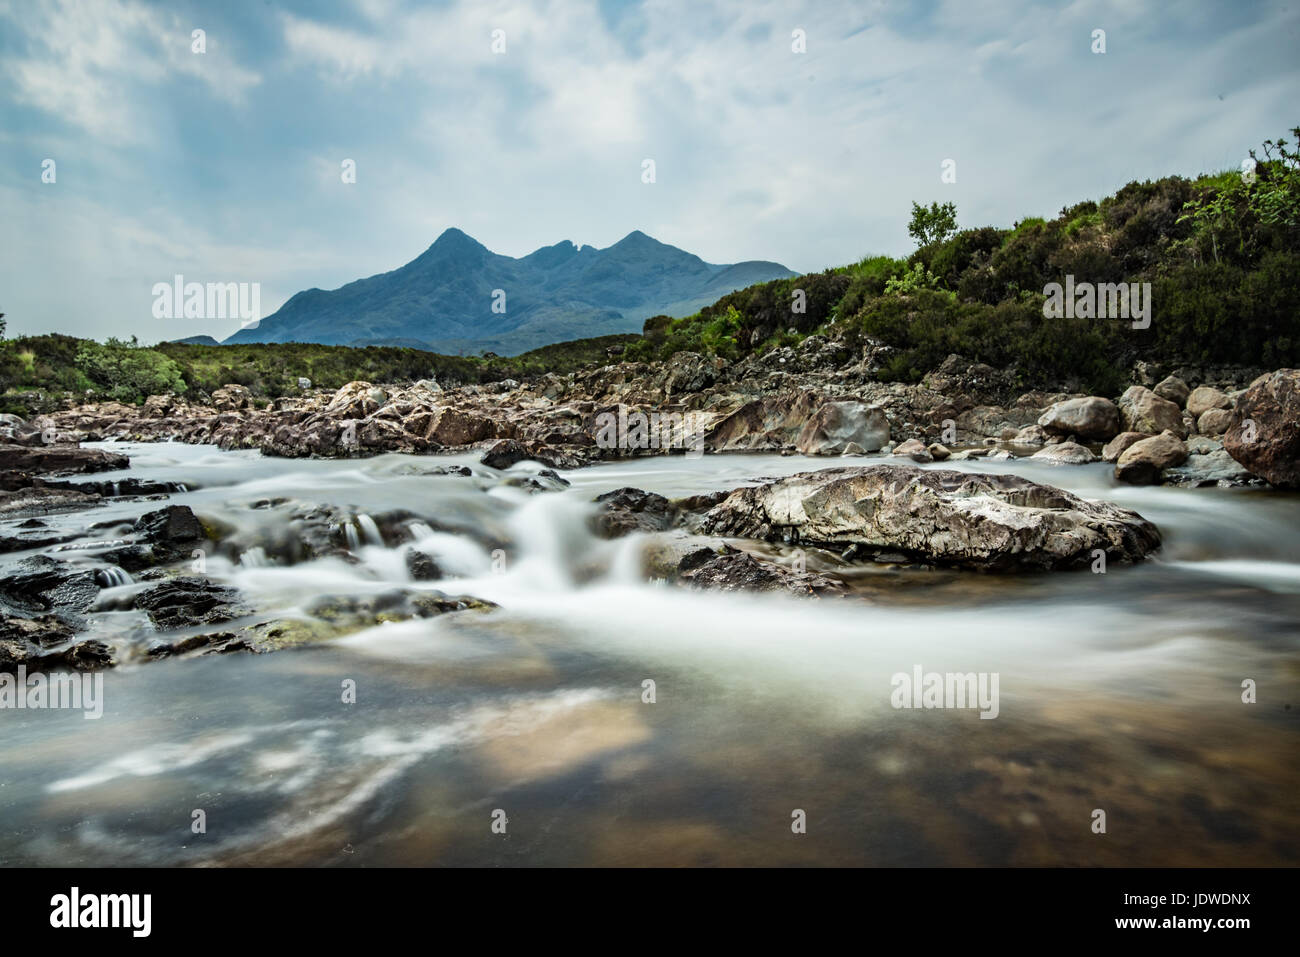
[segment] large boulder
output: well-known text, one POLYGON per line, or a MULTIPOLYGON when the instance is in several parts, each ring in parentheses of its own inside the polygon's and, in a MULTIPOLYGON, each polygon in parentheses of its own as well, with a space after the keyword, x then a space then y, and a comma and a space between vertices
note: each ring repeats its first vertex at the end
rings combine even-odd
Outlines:
POLYGON ((1232 414, 1229 409, 1217 408, 1211 408, 1202 413, 1196 421, 1196 427, 1198 434, 1206 436, 1220 436, 1231 426, 1232 414))
POLYGON ((1172 431, 1181 438, 1186 438, 1187 430, 1182 417, 1182 410, 1176 403, 1161 398, 1151 390, 1141 386, 1132 386, 1120 397, 1119 410, 1124 430, 1156 435, 1166 430, 1172 431))
POLYGON ((1220 390, 1209 386, 1201 386, 1191 392, 1186 403, 1186 409, 1193 417, 1198 419, 1206 412, 1213 409, 1219 409, 1228 410, 1232 408, 1232 403, 1228 396, 1220 390))
POLYGON ((0 445, 0 470, 10 470, 49 475, 98 472, 128 468, 129 460, 127 455, 96 448, 85 448, 75 445, 54 445, 34 446, 0 445))
POLYGON ((231 384, 215 389, 211 395, 211 404, 217 411, 233 412, 250 408, 252 401, 251 390, 241 385, 231 384))
POLYGON ((1190 391, 1189 387, 1185 381, 1180 378, 1171 375, 1154 386, 1153 390, 1157 396, 1175 403, 1181 408, 1186 404, 1190 391))
POLYGON ((1119 434, 1104 446, 1102 452, 1102 459, 1107 462, 1116 462, 1121 454, 1138 441, 1150 437, 1147 433, 1126 431, 1119 434))
POLYGON ((1058 435, 1073 435, 1086 439, 1105 441, 1115 436, 1120 430, 1120 412, 1109 399, 1092 396, 1070 399, 1056 403, 1046 410, 1038 420, 1038 425, 1048 432, 1058 435))
POLYGON ((1166 431, 1158 435, 1135 442, 1118 457, 1114 476, 1119 480, 1132 484, 1153 484, 1159 481, 1164 469, 1181 465, 1187 460, 1188 450, 1183 441, 1171 431, 1166 431))
POLYGON ((1253 474, 1280 488, 1300 488, 1300 369, 1282 369, 1259 378, 1239 397, 1233 411, 1231 424, 1224 436, 1224 447, 1232 457, 1253 474))
POLYGON ((795 542, 841 550, 857 544, 859 553, 896 552, 930 563, 988 569, 1079 567, 1090 563, 1099 549, 1112 561, 1136 562, 1161 543, 1157 528, 1138 514, 1109 503, 1087 501, 1062 490, 1010 475, 988 475, 902 465, 882 465, 858 468, 837 468, 799 474, 761 486, 738 489, 703 516, 703 533, 795 542))
POLYGON ((854 443, 864 452, 877 451, 889 442, 890 424, 882 409, 856 401, 834 401, 823 404, 808 421, 795 439, 795 447, 804 455, 825 455, 842 454, 854 443))

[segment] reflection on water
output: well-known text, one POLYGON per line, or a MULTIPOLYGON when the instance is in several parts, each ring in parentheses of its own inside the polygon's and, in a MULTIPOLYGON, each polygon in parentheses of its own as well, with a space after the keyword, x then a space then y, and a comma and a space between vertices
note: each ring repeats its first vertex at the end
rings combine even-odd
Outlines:
MULTIPOLYGON (((1256 492, 1115 487, 1103 467, 995 466, 1134 508, 1161 526, 1167 546, 1155 560, 1130 569, 1017 577, 871 567, 853 571, 855 598, 841 601, 691 593, 639 580, 635 541, 594 541, 583 523, 594 494, 629 484, 677 497, 828 464, 783 456, 659 458, 567 473, 571 490, 530 496, 467 457, 285 462, 185 446, 131 446, 134 476, 188 483, 173 499, 242 535, 288 526, 294 506, 326 502, 358 517, 410 512, 413 536, 449 579, 412 583, 401 554, 374 524, 356 523, 355 562, 338 557, 289 565, 273 555, 242 563, 214 555, 207 574, 240 587, 261 609, 297 613, 321 597, 429 587, 497 601, 500 610, 381 624, 322 645, 265 656, 229 655, 123 667, 107 674, 104 718, 88 722, 75 712, 0 712, 0 861, 7 864, 586 865, 802 864, 879 865, 1245 865, 1295 863, 1300 857, 1300 773, 1296 772, 1300 549, 1297 498, 1256 492), (890 676, 923 670, 1000 675, 999 718, 981 721, 974 710, 894 710, 890 676), (444 464, 471 464, 474 477, 418 474, 444 464), (1241 682, 1256 681, 1258 704, 1241 703, 1241 682), (794 810, 806 812, 807 834, 791 833, 794 810), (1107 833, 1092 833, 1094 809, 1106 811, 1107 833), (205 812, 206 834, 191 831, 196 809, 205 812), (492 560, 499 542, 511 553, 504 568, 492 560), (495 811, 508 821, 505 834, 492 832, 495 811)), ((64 522, 128 520, 154 505, 119 502, 64 522)), ((109 631, 131 613, 116 612, 96 623, 109 631)))

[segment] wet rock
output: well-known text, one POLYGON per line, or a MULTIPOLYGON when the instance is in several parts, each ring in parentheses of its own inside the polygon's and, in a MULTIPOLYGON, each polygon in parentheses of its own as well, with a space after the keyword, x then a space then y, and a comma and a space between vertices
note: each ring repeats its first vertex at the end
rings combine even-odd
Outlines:
POLYGON ((889 454, 896 456, 906 456, 919 463, 931 462, 933 458, 924 443, 917 439, 909 439, 900 443, 889 454))
POLYGON ((151 543, 172 548, 187 548, 204 537, 201 524, 190 508, 182 505, 170 505, 162 509, 144 514, 135 523, 134 530, 151 543))
POLYGON ((1044 461, 1050 464, 1067 465, 1087 464, 1096 461, 1096 457, 1087 447, 1071 441, 1067 441, 1047 446, 1029 457, 1036 461, 1044 461))
POLYGON ((135 606, 147 613, 150 619, 159 630, 168 631, 208 624, 222 623, 248 614, 250 610, 242 601, 236 589, 201 578, 189 576, 180 576, 160 582, 135 596, 135 606))
POLYGON ((889 421, 881 408, 854 401, 838 401, 824 403, 808 421, 795 439, 795 447, 804 455, 836 455, 845 453, 850 445, 856 445, 859 451, 871 452, 879 450, 890 440, 889 421))
POLYGON ((310 615, 333 626, 339 635, 391 621, 402 621, 414 618, 429 618, 448 613, 468 610, 485 611, 498 607, 492 602, 468 596, 449 596, 440 591, 429 590, 421 591, 398 588, 374 595, 349 595, 321 598, 306 609, 310 615))
POLYGON ((52 445, 33 447, 10 445, 0 445, 0 469, 48 475, 61 475, 115 470, 128 468, 129 458, 125 455, 96 448, 85 448, 74 445, 52 445))
POLYGON ((934 461, 944 461, 950 458, 952 454, 950 449, 940 443, 933 443, 926 447, 934 461))
POLYGON ((590 521, 593 532, 604 538, 611 539, 635 532, 654 532, 666 530, 673 525, 677 511, 664 496, 631 487, 626 487, 597 496, 596 501, 600 507, 590 521))
POLYGON ((513 439, 502 439, 493 444, 480 458, 480 463, 496 469, 504 470, 526 459, 538 462, 551 468, 569 469, 582 467, 586 462, 581 458, 570 453, 534 442, 523 442, 513 439))
POLYGON ((1131 484, 1153 484, 1159 481, 1164 469, 1183 464, 1188 456, 1187 447, 1178 436, 1168 430, 1158 435, 1135 442, 1120 455, 1116 463, 1115 476, 1118 480, 1131 484))
POLYGON ((1090 563, 1094 549, 1102 549, 1111 561, 1136 562, 1161 544, 1158 529, 1136 513, 1105 502, 1089 502, 1062 490, 1009 475, 978 475, 942 469, 925 470, 901 464, 858 468, 840 468, 804 473, 759 487, 738 489, 705 516, 700 527, 706 533, 843 548, 857 543, 866 554, 885 549, 933 563, 988 569, 1081 567, 1090 563))
POLYGON ((23 560, 4 570, 0 588, 0 597, 14 608, 29 611, 58 613, 60 617, 75 616, 89 608, 98 594, 99 587, 94 570, 42 555, 38 555, 23 560))
POLYGON ((1224 447, 1233 458, 1253 474, 1280 488, 1300 488, 1300 369, 1282 369, 1259 378, 1239 397, 1233 410, 1231 424, 1224 436, 1224 447))
POLYGON ((1260 482, 1220 447, 1212 450, 1190 455, 1183 465, 1166 469, 1162 476, 1162 483, 1187 487, 1235 487, 1260 482))
POLYGON ((678 569, 678 581, 693 588, 728 592, 733 591, 779 592, 804 596, 838 595, 845 591, 844 583, 821 575, 801 572, 773 562, 760 561, 745 552, 730 548, 720 554, 701 549, 684 557, 678 569))
POLYGON ((1037 424, 1050 433, 1100 441, 1111 440, 1120 430, 1120 410, 1108 399, 1092 396, 1066 400, 1052 405, 1038 420, 1037 424))
POLYGON ((409 548, 405 553, 404 559, 407 571, 411 578, 416 581, 433 581, 443 578, 444 574, 433 558, 427 554, 414 548, 409 548))
POLYGON ((1167 430, 1173 432, 1180 438, 1186 438, 1187 430, 1183 422, 1182 409, 1175 403, 1161 398, 1152 391, 1142 386, 1132 386, 1120 397, 1119 408, 1124 431, 1140 432, 1155 435, 1167 430))

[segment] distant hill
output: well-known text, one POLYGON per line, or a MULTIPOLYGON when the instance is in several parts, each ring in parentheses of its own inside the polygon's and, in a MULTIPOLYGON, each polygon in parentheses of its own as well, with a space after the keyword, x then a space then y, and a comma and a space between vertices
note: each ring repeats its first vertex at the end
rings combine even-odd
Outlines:
POLYGON ((255 328, 242 329, 224 341, 228 344, 293 341, 339 345, 379 345, 423 348, 443 353, 491 351, 503 355, 514 355, 552 343, 619 333, 639 332, 645 318, 658 314, 688 316, 726 294, 759 282, 796 275, 778 262, 753 261, 724 265, 706 263, 696 256, 635 231, 605 250, 564 241, 517 259, 494 253, 459 229, 447 229, 424 253, 398 270, 355 281, 333 291, 311 289, 298 293, 255 328), (505 291, 505 312, 493 311, 494 290, 505 291))
POLYGON ((214 346, 222 344, 210 335, 197 335, 169 341, 179 344, 192 345, 214 346))

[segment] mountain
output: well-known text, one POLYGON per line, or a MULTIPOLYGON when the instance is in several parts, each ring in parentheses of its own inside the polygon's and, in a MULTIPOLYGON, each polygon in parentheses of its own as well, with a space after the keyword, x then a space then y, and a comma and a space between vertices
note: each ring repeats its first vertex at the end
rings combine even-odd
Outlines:
POLYGON ((552 343, 616 333, 639 332, 646 317, 659 314, 687 316, 728 293, 759 282, 796 275, 779 263, 758 261, 718 266, 636 230, 608 248, 597 249, 564 241, 519 258, 497 255, 457 228, 448 229, 418 258, 393 271, 358 280, 331 291, 312 289, 297 293, 255 328, 240 329, 224 343, 297 341, 338 345, 406 345, 446 353, 490 351, 509 356, 552 343), (505 291, 505 312, 493 311, 493 290, 505 291))
POLYGON ((217 346, 221 344, 214 338, 208 335, 198 335, 169 341, 173 343, 192 345, 217 346))

